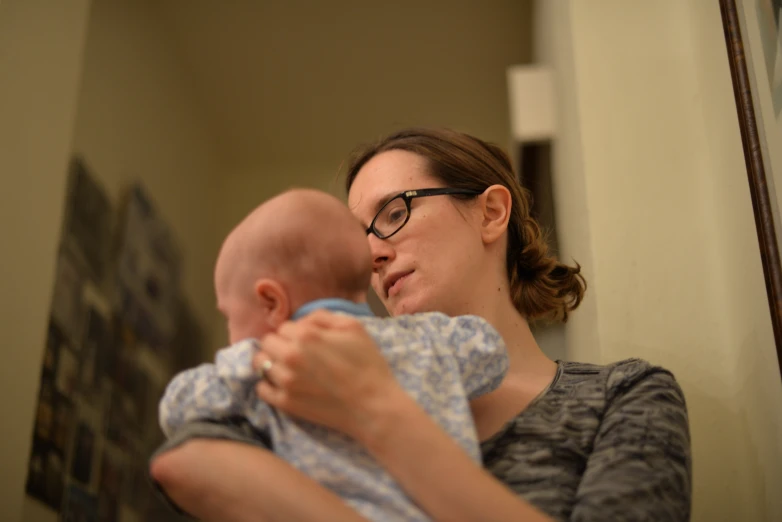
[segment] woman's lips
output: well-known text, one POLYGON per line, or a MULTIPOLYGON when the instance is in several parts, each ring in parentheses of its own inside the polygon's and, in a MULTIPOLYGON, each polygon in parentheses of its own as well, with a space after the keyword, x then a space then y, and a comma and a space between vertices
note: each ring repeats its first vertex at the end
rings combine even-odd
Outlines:
POLYGON ((390 298, 396 296, 400 292, 405 280, 413 273, 411 272, 397 279, 394 283, 388 290, 388 297, 390 298))

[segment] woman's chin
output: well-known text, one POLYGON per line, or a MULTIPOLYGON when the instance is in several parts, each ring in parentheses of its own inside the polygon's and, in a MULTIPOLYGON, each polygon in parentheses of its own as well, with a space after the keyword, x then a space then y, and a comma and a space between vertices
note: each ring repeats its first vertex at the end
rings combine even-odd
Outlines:
POLYGON ((410 309, 408 302, 403 298, 395 298, 386 302, 386 308, 391 316, 396 316, 414 313, 414 312, 409 311, 410 309))
POLYGON ((423 300, 414 298, 413 296, 404 296, 389 301, 386 305, 387 310, 389 310, 390 315, 395 316, 412 314, 432 311, 423 300))

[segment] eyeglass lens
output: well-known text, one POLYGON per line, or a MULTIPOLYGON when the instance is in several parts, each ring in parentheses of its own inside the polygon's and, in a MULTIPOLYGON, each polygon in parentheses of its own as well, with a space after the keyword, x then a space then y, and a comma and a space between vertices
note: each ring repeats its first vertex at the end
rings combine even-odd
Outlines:
POLYGON ((397 197, 387 203, 378 215, 373 226, 379 234, 383 236, 387 236, 393 233, 404 224, 408 213, 408 208, 405 200, 401 197, 397 197))

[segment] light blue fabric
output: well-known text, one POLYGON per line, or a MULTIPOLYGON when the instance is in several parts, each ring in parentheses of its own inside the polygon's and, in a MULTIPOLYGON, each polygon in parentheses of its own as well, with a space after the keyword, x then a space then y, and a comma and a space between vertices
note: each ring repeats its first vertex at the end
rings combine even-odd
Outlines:
MULTIPOLYGON (((257 429, 270 435, 274 452, 301 471, 338 495, 365 517, 376 522, 429 520, 392 479, 358 443, 340 433, 276 412, 257 398, 253 387, 259 381, 251 366, 253 355, 262 348, 256 340, 246 340, 218 351, 214 364, 205 364, 177 375, 168 386, 159 406, 160 425, 169 439, 190 423, 202 420, 217 421, 244 417, 257 429)), ((449 317, 438 313, 419 314, 389 318, 373 317, 366 306, 328 300, 311 303, 297 312, 300 317, 319 307, 355 315, 376 342, 401 385, 476 462, 481 462, 481 452, 468 401, 493 390, 499 385, 507 370, 508 362, 505 346, 500 336, 486 321, 474 316, 449 317)))
POLYGON ((320 299, 312 301, 303 305, 293 314, 292 319, 297 320, 309 314, 318 309, 326 309, 335 312, 341 312, 355 316, 373 316, 375 315, 366 303, 356 303, 348 300, 336 298, 328 298, 326 299, 320 299))

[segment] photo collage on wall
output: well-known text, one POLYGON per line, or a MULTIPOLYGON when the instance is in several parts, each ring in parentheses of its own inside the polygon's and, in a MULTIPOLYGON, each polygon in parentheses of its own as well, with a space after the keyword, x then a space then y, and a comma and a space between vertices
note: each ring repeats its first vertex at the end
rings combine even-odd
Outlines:
POLYGON ((26 493, 60 514, 60 520, 107 522, 120 521, 120 512, 131 511, 138 520, 180 520, 179 516, 165 506, 153 490, 146 470, 150 455, 163 440, 157 421, 157 404, 171 375, 190 364, 202 341, 201 328, 180 293, 178 276, 183 261, 171 233, 141 185, 130 187, 120 213, 113 208, 108 197, 80 157, 70 163, 66 205, 40 377, 40 382, 26 488, 26 493))

